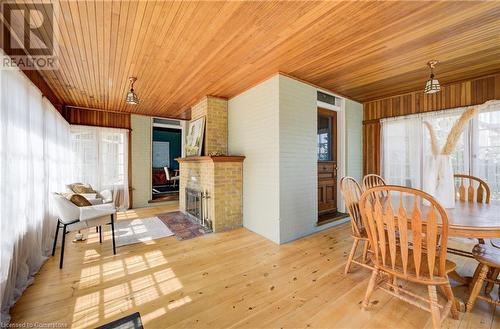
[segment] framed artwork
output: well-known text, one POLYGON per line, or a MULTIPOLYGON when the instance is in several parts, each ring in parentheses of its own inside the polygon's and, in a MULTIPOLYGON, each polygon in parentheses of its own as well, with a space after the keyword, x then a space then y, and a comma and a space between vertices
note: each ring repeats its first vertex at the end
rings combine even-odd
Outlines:
POLYGON ((188 133, 186 139, 186 157, 193 156, 201 156, 203 142, 205 123, 205 117, 202 117, 194 121, 189 124, 188 133))

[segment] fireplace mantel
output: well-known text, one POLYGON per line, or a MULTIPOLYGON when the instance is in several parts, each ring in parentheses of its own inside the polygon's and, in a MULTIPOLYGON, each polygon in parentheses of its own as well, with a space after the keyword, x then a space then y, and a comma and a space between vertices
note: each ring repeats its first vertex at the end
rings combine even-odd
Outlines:
POLYGON ((194 156, 190 157, 176 158, 175 160, 179 162, 201 162, 205 161, 220 162, 243 162, 245 158, 245 156, 194 156))

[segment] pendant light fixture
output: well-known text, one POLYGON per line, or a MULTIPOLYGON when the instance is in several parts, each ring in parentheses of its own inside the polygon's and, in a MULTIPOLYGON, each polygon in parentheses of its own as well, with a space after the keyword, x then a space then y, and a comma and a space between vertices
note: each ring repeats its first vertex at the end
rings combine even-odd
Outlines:
POLYGON ((136 105, 139 104, 139 99, 135 92, 133 87, 135 82, 138 79, 135 77, 129 77, 130 87, 130 91, 127 93, 126 102, 128 104, 136 105))
POLYGON ((427 64, 430 69, 430 77, 425 86, 424 93, 429 94, 431 94, 436 93, 440 91, 440 85, 438 80, 434 78, 434 75, 433 70, 438 62, 437 60, 432 60, 427 63, 427 64))

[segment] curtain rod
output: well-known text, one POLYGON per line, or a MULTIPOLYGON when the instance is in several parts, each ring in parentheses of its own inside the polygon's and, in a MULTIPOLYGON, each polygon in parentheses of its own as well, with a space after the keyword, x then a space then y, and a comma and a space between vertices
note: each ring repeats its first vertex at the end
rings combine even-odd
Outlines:
POLYGON ((470 108, 477 107, 479 108, 479 112, 484 112, 495 111, 500 110, 500 100, 491 100, 482 104, 465 106, 449 109, 411 114, 410 115, 398 116, 380 119, 380 123, 400 120, 404 120, 416 118, 421 118, 437 116, 444 114, 458 113, 463 112, 470 108))

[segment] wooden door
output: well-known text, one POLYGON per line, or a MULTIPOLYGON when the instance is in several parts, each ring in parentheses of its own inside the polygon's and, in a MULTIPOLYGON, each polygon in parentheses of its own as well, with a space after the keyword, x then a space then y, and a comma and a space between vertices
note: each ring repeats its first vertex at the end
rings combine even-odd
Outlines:
POLYGON ((318 216, 322 216, 331 213, 337 212, 337 112, 330 110, 318 108, 317 147, 318 169, 318 216))

